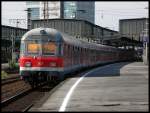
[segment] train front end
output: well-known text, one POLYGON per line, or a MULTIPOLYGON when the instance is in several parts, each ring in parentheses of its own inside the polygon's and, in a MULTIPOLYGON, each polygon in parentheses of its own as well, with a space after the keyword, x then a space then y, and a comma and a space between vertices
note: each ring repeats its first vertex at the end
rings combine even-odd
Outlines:
POLYGON ((62 39, 61 34, 54 29, 46 28, 35 28, 37 29, 33 29, 25 34, 21 40, 20 55, 20 60, 19 58, 20 64, 20 74, 23 79, 28 82, 32 85, 37 84, 40 82, 49 81, 47 80, 63 79, 63 66, 62 47, 62 39))

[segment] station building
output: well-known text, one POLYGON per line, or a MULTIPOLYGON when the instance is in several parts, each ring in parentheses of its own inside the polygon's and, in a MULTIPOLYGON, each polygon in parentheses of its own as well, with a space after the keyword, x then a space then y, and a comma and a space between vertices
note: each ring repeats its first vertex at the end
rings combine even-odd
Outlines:
POLYGON ((127 37, 134 40, 141 41, 141 42, 143 41, 143 37, 145 34, 146 29, 148 28, 148 23, 147 25, 148 21, 148 18, 134 18, 132 19, 123 19, 119 20, 119 30, 120 34, 124 37, 127 37))
POLYGON ((31 24, 32 28, 31 26, 32 30, 33 28, 44 27, 53 28, 59 30, 61 32, 65 33, 74 37, 93 42, 100 43, 102 44, 104 39, 106 39, 115 38, 118 34, 118 32, 116 31, 105 28, 102 27, 94 24, 90 22, 85 20, 73 19, 50 19, 46 20, 40 19, 36 19, 38 20, 32 20, 32 26, 31 24))
POLYGON ((1 52, 2 50, 1 55, 1 61, 2 63, 7 62, 10 60, 11 60, 12 56, 12 45, 14 45, 14 52, 17 54, 19 54, 20 44, 21 37, 29 30, 26 29, 13 27, 4 25, 2 25, 2 30, 1 45, 1 52))
POLYGON ((149 25, 148 18, 134 18, 132 19, 123 19, 119 21, 119 31, 122 37, 126 37, 130 39, 135 41, 139 41, 139 42, 143 44, 139 46, 142 47, 142 58, 144 63, 147 64, 148 64, 149 60, 149 32, 148 34, 149 29, 149 25))

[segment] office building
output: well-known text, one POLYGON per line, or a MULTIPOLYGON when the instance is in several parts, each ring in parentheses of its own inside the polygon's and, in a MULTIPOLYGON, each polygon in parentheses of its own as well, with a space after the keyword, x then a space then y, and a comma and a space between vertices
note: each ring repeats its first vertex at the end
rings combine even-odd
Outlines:
MULTIPOLYGON (((49 11, 48 12, 47 17, 48 15, 48 19, 60 18, 69 19, 80 19, 88 21, 92 23, 94 23, 95 17, 95 2, 91 1, 93 2, 88 1, 90 2, 86 2, 70 1, 61 1, 63 2, 57 1, 48 1, 47 6, 45 10, 49 11)), ((44 2, 33 2, 30 1, 26 2, 26 3, 28 10, 30 7, 31 11, 31 20, 42 19, 44 19, 44 2)))

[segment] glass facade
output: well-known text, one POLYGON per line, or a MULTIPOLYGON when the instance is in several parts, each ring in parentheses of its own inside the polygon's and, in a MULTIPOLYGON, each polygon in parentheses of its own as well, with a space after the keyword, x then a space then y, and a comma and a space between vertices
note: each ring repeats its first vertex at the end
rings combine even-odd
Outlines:
POLYGON ((58 2, 56 2, 52 1, 54 2, 49 2, 48 6, 49 12, 49 18, 60 18, 60 2, 56 1, 58 2))
POLYGON ((26 5, 29 6, 36 5, 40 5, 40 2, 33 2, 30 1, 26 2, 26 5))
POLYGON ((94 23, 95 17, 95 2, 91 2, 91 1, 89 2, 87 2, 83 1, 85 2, 77 1, 79 2, 74 1, 72 2, 63 2, 63 15, 64 19, 77 19, 86 20, 92 23, 94 23))
POLYGON ((69 19, 76 18, 76 8, 77 10, 76 2, 64 2, 64 17, 65 19, 69 19))
POLYGON ((40 17, 39 18, 40 14, 40 9, 38 8, 31 8, 31 19, 35 20, 33 19, 39 19, 40 17))
MULTIPOLYGON (((73 19, 77 19, 86 20, 91 22, 94 23, 95 17, 95 2, 85 2, 77 1, 79 2, 75 1, 64 1, 62 2, 58 1, 56 2, 48 2, 48 14, 47 14, 49 19, 56 18, 73 19)), ((27 7, 32 9, 31 18, 32 19, 43 19, 44 17, 43 11, 44 9, 44 5, 43 3, 45 2, 27 2, 27 7)))

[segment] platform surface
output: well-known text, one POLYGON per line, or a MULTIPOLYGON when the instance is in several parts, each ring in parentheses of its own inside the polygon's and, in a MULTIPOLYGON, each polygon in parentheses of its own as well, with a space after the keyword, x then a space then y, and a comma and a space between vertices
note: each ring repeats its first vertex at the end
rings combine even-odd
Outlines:
POLYGON ((67 79, 64 83, 45 99, 42 103, 38 102, 37 101, 38 104, 34 106, 29 110, 32 111, 149 111, 149 107, 148 86, 148 77, 149 79, 148 72, 148 66, 143 64, 143 62, 124 62, 120 63, 117 63, 104 66, 93 69, 89 72, 79 77, 74 77, 67 79))

